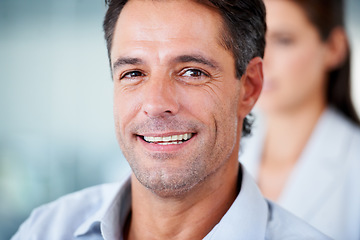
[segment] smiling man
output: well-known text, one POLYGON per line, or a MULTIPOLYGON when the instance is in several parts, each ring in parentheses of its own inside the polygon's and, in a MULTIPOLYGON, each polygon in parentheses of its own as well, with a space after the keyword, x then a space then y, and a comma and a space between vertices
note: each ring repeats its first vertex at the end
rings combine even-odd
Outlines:
POLYGON ((98 186, 73 194, 35 210, 31 216, 21 227, 14 239, 217 239, 327 239, 323 235, 263 198, 253 181, 238 162, 240 137, 249 133, 250 125, 246 117, 256 102, 262 87, 262 57, 264 52, 265 14, 263 3, 259 0, 240 0, 236 1, 214 0, 193 1, 189 0, 110 0, 104 23, 104 27, 114 85, 114 117, 118 142, 132 170, 131 176, 119 184, 98 186))

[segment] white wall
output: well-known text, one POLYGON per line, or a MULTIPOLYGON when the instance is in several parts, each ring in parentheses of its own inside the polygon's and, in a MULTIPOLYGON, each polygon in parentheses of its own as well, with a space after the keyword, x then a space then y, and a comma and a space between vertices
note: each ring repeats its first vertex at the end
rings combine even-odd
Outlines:
POLYGON ((360 114, 360 23, 360 14, 359 16, 360 8, 360 0, 348 0, 347 2, 346 11, 347 15, 346 16, 347 29, 350 39, 351 48, 352 52, 352 97, 354 101, 355 106, 359 116, 360 114))
POLYGON ((106 47, 102 29, 102 21, 105 11, 105 6, 102 0, 34 0, 30 1, 16 0, 0 0, 0 181, 0 239, 8 239, 33 208, 69 192, 92 185, 104 182, 117 180, 127 171, 128 167, 117 145, 114 132, 112 109, 112 82, 109 70, 106 47))

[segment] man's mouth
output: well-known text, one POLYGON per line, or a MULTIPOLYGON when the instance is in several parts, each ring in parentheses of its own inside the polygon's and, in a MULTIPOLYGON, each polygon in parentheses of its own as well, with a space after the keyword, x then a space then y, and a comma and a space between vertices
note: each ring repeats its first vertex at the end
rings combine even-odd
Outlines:
POLYGON ((181 144, 189 140, 193 137, 193 134, 191 133, 184 133, 186 134, 174 135, 161 137, 157 136, 140 136, 143 140, 149 143, 152 143, 162 145, 166 145, 181 144))

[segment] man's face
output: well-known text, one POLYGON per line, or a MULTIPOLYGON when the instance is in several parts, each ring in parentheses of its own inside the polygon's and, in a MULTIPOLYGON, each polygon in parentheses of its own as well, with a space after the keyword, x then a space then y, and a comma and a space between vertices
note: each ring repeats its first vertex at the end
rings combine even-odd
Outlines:
POLYGON ((121 13, 116 25, 111 53, 114 81, 114 114, 117 137, 122 150, 136 177, 143 185, 162 196, 176 196, 188 191, 224 166, 237 163, 238 142, 242 121, 248 110, 244 110, 238 105, 242 94, 240 80, 236 79, 234 59, 231 53, 220 45, 220 38, 222 23, 220 15, 212 9, 191 1, 154 1, 132 0, 127 3, 121 13))

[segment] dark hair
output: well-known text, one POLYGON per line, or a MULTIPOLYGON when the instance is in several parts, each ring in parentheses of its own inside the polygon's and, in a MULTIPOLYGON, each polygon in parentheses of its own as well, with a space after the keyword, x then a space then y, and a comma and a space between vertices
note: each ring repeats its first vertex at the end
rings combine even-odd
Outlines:
MULTIPOLYGON (((235 60, 236 76, 239 80, 246 69, 247 65, 251 59, 258 56, 262 57, 264 56, 266 24, 265 19, 265 7, 262 0, 193 0, 202 4, 214 7, 222 16, 224 23, 224 30, 222 34, 222 44, 224 48, 231 51, 235 60)), ((105 0, 105 3, 109 6, 104 19, 103 26, 110 64, 111 65, 110 54, 115 26, 122 9, 129 0, 105 0)), ((243 136, 249 135, 251 131, 252 120, 250 115, 244 119, 242 133, 243 136)))
MULTIPOLYGON (((327 41, 332 32, 336 27, 340 27, 344 28, 344 5, 343 0, 291 0, 302 8, 310 21, 317 29, 323 41, 327 41)), ((350 64, 350 50, 345 60, 341 65, 329 72, 329 77, 327 85, 326 96, 327 103, 335 107, 339 111, 349 118, 353 122, 360 126, 360 121, 352 102, 351 97, 350 64)))

